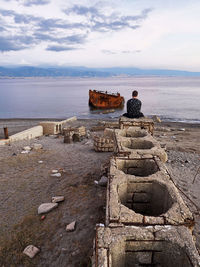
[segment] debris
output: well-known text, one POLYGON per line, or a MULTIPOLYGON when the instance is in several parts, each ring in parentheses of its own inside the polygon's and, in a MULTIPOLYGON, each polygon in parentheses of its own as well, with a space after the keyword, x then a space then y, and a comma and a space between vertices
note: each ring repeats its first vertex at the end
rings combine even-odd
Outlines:
POLYGON ((64 201, 65 197, 64 199, 64 196, 54 196, 56 197, 52 197, 52 203, 56 203, 64 201))
POLYGON ((50 211, 58 206, 58 203, 45 203, 41 204, 38 208, 38 214, 48 213, 50 211))
POLYGON ((35 143, 34 145, 33 143, 33 147, 32 145, 33 150, 39 150, 43 148, 42 144, 39 144, 35 143))
POLYGON ((106 176, 102 176, 100 180, 98 181, 98 185, 102 186, 106 186, 108 181, 108 178, 106 176))
POLYGON ((43 220, 47 217, 44 215, 43 215, 41 216, 41 220, 43 220))
POLYGON ((31 147, 30 146, 26 146, 22 148, 24 149, 22 150, 27 151, 31 151, 31 147))
POLYGON ((50 175, 53 177, 61 177, 61 173, 55 173, 50 175))
POLYGON ((67 232, 71 232, 75 230, 76 225, 76 221, 74 221, 72 222, 66 226, 66 230, 67 232))
POLYGON ((31 258, 33 258, 40 250, 36 247, 32 245, 30 245, 26 247, 23 252, 24 254, 31 258))
POLYGON ((97 185, 98 185, 98 181, 96 180, 93 182, 97 185))
POLYGON ((17 156, 17 154, 15 153, 13 153, 12 156, 17 156))
POLYGON ((53 170, 50 172, 54 173, 58 173, 58 170, 53 170))
POLYGON ((42 164, 44 162, 42 161, 38 161, 39 164, 42 164))
POLYGON ((27 150, 26 150, 24 150, 20 153, 23 154, 27 154, 31 152, 27 150))
POLYGON ((179 131, 185 131, 185 128, 180 128, 179 131))

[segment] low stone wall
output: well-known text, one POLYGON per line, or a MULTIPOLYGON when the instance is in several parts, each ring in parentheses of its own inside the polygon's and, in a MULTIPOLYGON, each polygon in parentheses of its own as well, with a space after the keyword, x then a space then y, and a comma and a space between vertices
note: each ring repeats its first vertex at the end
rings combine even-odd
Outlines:
POLYGON ((125 129, 131 127, 139 127, 141 129, 147 129, 147 131, 153 135, 154 129, 154 124, 153 120, 148 118, 144 117, 137 119, 132 119, 122 116, 119 120, 119 128, 121 129, 125 129))
POLYGON ((27 140, 38 137, 43 135, 43 127, 41 126, 36 126, 31 128, 30 128, 26 130, 10 136, 9 139, 6 139, 0 140, 0 145, 10 144, 11 143, 17 141, 23 140, 27 140))
POLYGON ((48 134, 52 135, 61 133, 63 129, 63 125, 67 123, 67 122, 71 122, 77 120, 76 116, 62 121, 46 121, 40 122, 40 124, 43 128, 44 135, 48 135, 48 134))

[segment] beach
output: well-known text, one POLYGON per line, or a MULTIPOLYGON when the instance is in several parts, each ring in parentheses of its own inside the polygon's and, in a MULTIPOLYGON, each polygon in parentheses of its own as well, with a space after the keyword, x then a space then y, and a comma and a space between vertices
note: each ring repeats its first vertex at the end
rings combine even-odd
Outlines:
MULTIPOLYGON (((95 235, 95 223, 105 223, 106 187, 102 187, 94 183, 107 173, 107 168, 109 160, 113 153, 109 152, 96 153, 93 148, 93 135, 102 133, 102 120, 93 120, 82 119, 72 123, 72 126, 85 126, 88 132, 88 136, 80 142, 69 144, 64 144, 62 135, 41 136, 35 139, 15 142, 10 145, 0 146, 0 201, 1 205, 0 212, 0 266, 75 266, 90 266, 90 258, 92 254, 93 242, 95 235), (37 213, 37 208, 41 203, 50 202, 52 197, 61 195, 65 197, 65 201, 60 203, 56 209, 47 214, 43 221, 37 213), (22 254, 23 248, 31 243, 40 248, 40 252, 33 260, 22 254), (21 154, 24 146, 31 146, 36 143, 42 145, 42 149, 25 154, 21 154), (68 233, 65 229, 66 225, 76 220, 76 231, 68 233), (51 177, 52 170, 58 170, 62 177, 51 177), (94 125, 99 127, 101 131, 95 132, 94 125)), ((166 164, 172 179, 179 189, 180 194, 193 213, 196 222, 193 233, 195 237, 198 250, 200 250, 200 220, 199 216, 200 208, 200 173, 197 173, 200 160, 200 145, 199 141, 200 131, 200 125, 175 122, 162 122, 155 124, 154 138, 159 141, 161 145, 167 152, 168 160, 166 164)), ((0 119, 0 138, 3 138, 3 127, 7 127, 10 135, 37 125, 42 119, 0 119)))

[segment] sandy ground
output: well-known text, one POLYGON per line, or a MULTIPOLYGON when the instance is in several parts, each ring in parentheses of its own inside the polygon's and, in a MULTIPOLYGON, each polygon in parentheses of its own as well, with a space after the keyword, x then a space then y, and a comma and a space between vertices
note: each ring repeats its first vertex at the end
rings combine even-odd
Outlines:
MULTIPOLYGON (((104 173, 102 165, 108 164, 112 153, 96 153, 93 149, 92 138, 84 139, 81 143, 63 144, 63 137, 45 136, 31 141, 16 142, 9 146, 0 146, 0 266, 59 266, 63 267, 78 266, 90 266, 90 257, 92 253, 93 239, 95 234, 94 230, 96 223, 105 223, 106 188, 95 185, 94 180, 99 180, 104 173), (59 204, 58 208, 47 214, 45 220, 41 220, 41 216, 37 215, 37 208, 42 202, 51 202, 51 196, 61 195, 65 196, 65 201, 59 204), (24 247, 32 243, 42 250, 35 258, 30 260, 21 253, 24 247), (32 151, 28 154, 21 154, 22 148, 33 143, 39 143, 43 145, 42 151, 32 151), (65 226, 76 219, 77 225, 75 232, 66 233, 65 226), (52 169, 60 170, 62 175, 59 179, 50 175, 52 169)), ((189 199, 183 195, 184 199, 194 214, 196 223, 194 231, 198 249, 200 249, 200 218, 195 205, 191 204, 190 199, 200 208, 200 173, 197 174, 195 183, 192 182, 200 164, 200 125, 195 125, 179 123, 162 123, 157 125, 154 137, 166 148, 169 160, 166 164, 174 181, 189 199)), ((13 133, 37 124, 39 120, 0 120, 0 128, 7 124, 9 131, 13 133)), ((79 120, 75 125, 84 125, 89 129, 99 122, 94 120, 79 120)))

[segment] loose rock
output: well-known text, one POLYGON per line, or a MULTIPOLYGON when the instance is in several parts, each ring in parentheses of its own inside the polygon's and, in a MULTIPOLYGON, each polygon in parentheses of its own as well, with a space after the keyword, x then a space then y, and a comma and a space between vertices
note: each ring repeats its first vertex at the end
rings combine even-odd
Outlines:
POLYGON ((31 147, 30 146, 26 146, 22 148, 24 149, 23 150, 27 151, 31 151, 31 147))
POLYGON ((24 250, 23 253, 29 257, 32 258, 38 253, 39 253, 40 250, 36 247, 32 245, 27 246, 24 250))
POLYGON ((54 173, 58 173, 58 170, 53 170, 50 172, 54 173))
POLYGON ((75 230, 76 225, 76 221, 74 221, 72 222, 66 226, 66 230, 67 232, 71 232, 75 230))
POLYGON ((56 203, 64 201, 65 197, 64 199, 64 196, 54 196, 56 197, 52 197, 52 203, 56 203))
POLYGON ((38 214, 39 214, 47 213, 52 210, 58 206, 58 203, 45 203, 41 204, 38 208, 38 214))
POLYGON ((50 175, 53 177, 61 177, 61 173, 55 173, 50 175))
POLYGON ((42 144, 38 144, 37 143, 33 144, 32 148, 33 146, 33 150, 39 150, 43 148, 42 144))
POLYGON ((98 185, 102 186, 106 186, 108 181, 108 178, 106 176, 102 176, 100 180, 98 181, 98 185))

